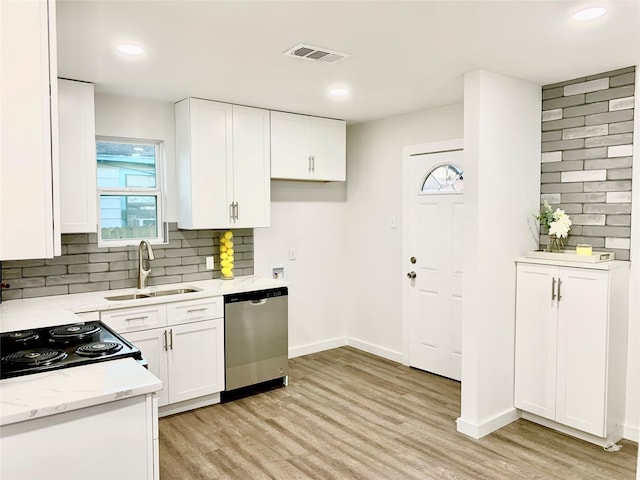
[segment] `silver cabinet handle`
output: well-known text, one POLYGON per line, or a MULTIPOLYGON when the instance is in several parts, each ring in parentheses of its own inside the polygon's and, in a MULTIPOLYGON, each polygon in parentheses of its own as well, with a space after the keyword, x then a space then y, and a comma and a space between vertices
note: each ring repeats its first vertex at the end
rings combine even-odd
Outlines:
POLYGON ((169 347, 172 351, 173 349, 173 332, 171 328, 169 331, 169 336, 170 340, 169 347))
POLYGON ((167 331, 166 330, 163 332, 164 338, 164 348, 166 352, 168 349, 167 335, 167 331))
POLYGON ((239 203, 237 202, 235 202, 235 220, 237 221, 239 217, 239 203))
POLYGON ((233 201, 230 205, 229 215, 230 221, 230 222, 234 220, 234 204, 233 201))
POLYGON ((125 318, 125 321, 144 320, 148 318, 149 318, 146 314, 145 316, 131 317, 125 318))
POLYGON ((197 308, 189 309, 188 308, 187 313, 192 313, 196 312, 205 311, 207 310, 207 307, 200 307, 202 308, 197 308))
POLYGON ((411 279, 415 279, 417 275, 415 271, 410 271, 412 272, 407 273, 407 277, 411 279))
POLYGON ((556 281, 555 277, 552 277, 552 281, 551 296, 552 300, 555 300, 556 296, 555 291, 555 287, 556 281))
POLYGON ((308 169, 309 173, 312 173, 312 167, 311 165, 312 157, 310 154, 308 157, 308 169))
POLYGON ((315 155, 313 155, 311 156, 312 172, 315 173, 315 155))
POLYGON ((561 283, 562 283, 560 278, 558 278, 558 282, 557 293, 558 301, 560 301, 562 297, 561 294, 561 283))

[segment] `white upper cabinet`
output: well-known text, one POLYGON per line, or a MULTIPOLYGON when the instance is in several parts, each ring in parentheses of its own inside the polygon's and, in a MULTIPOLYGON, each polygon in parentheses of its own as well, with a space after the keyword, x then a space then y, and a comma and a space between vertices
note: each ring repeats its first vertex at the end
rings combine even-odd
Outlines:
POLYGON ((270 162, 269 111, 198 99, 188 98, 175 105, 177 167, 179 198, 179 228, 190 229, 267 227, 270 223, 270 162))
POLYGON ((59 118, 60 194, 61 233, 97 232, 96 167, 95 119, 94 106, 94 85, 89 83, 58 79, 59 118))
POLYGON ((280 179, 327 181, 346 181, 346 125, 345 121, 279 112, 271 112, 271 178, 280 179))
POLYGON ((0 64, 0 125, 0 260, 39 258, 49 258, 60 254, 60 236, 53 226, 58 224, 58 179, 57 84, 55 38, 55 5, 53 1, 38 0, 34 1, 0 1, 0 40, 3 46, 0 64))

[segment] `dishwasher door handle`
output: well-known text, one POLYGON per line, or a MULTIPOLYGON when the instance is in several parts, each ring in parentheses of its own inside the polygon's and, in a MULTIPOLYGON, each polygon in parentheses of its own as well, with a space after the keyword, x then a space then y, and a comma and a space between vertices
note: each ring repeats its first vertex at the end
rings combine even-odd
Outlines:
POLYGON ((263 305, 267 303, 267 299, 260 299, 258 300, 252 300, 250 301, 250 305, 254 306, 258 306, 263 305))

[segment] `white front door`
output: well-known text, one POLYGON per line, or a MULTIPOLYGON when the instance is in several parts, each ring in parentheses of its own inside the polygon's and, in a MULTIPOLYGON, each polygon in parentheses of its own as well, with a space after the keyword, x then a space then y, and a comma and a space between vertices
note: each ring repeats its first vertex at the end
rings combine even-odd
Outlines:
POLYGON ((463 153, 462 149, 412 155, 405 161, 405 204, 403 235, 405 235, 403 263, 406 267, 406 308, 404 320, 408 324, 409 346, 409 364, 414 367, 457 380, 461 379, 462 281, 463 267, 462 241, 463 209, 463 153))

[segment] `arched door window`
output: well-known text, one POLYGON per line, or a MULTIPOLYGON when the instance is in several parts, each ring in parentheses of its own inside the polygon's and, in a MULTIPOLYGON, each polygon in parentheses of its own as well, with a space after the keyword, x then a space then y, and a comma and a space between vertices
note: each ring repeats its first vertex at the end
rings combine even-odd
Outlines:
POLYGON ((427 175, 422 186, 422 192, 427 193, 458 193, 462 192, 464 188, 463 171, 461 167, 453 164, 444 164, 436 167, 427 175))

